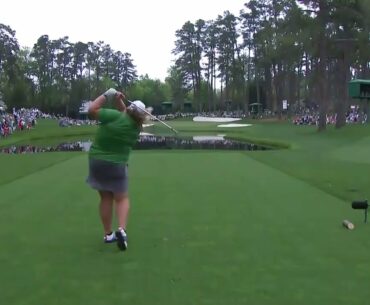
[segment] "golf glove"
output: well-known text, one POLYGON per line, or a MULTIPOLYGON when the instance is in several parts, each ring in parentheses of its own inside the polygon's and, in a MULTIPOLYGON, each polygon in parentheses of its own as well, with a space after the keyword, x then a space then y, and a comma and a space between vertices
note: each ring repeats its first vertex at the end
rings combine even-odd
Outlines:
POLYGON ((109 100, 117 94, 117 90, 113 89, 115 88, 111 88, 107 90, 103 95, 105 96, 106 100, 109 100))

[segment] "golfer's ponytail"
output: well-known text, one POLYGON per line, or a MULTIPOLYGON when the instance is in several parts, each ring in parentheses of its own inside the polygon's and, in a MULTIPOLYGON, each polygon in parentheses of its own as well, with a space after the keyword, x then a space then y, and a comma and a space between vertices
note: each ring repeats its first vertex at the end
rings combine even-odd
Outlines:
POLYGON ((142 128, 142 126, 149 118, 149 116, 144 113, 137 111, 137 109, 128 107, 126 110, 127 114, 135 121, 140 128, 142 128))

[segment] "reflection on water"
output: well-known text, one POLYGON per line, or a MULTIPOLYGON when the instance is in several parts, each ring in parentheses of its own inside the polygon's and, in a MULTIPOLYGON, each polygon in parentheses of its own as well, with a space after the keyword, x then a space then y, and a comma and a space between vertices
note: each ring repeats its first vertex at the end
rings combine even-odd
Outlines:
MULTIPOLYGON (((166 150, 173 149, 183 149, 188 150, 192 149, 219 150, 247 150, 251 151, 258 150, 267 150, 268 148, 256 144, 223 139, 223 137, 215 138, 217 137, 199 137, 189 138, 163 137, 147 135, 140 137, 134 148, 135 150, 158 149, 162 149, 166 150)), ((92 141, 77 141, 79 142, 67 143, 62 143, 58 145, 52 146, 41 147, 29 145, 15 146, 0 148, 0 153, 15 154, 40 153, 47 152, 84 151, 88 151, 91 145, 92 141)))
POLYGON ((264 150, 268 149, 268 148, 250 143, 241 142, 232 140, 224 139, 221 137, 200 137, 188 138, 166 137, 150 136, 140 137, 135 149, 195 149, 218 150, 264 150))
POLYGON ((15 154, 39 153, 47 152, 51 152, 74 151, 88 151, 91 145, 91 142, 87 141, 86 142, 78 141, 79 142, 67 143, 62 143, 55 146, 46 146, 42 147, 30 145, 13 146, 2 148, 0 148, 0 153, 15 154))

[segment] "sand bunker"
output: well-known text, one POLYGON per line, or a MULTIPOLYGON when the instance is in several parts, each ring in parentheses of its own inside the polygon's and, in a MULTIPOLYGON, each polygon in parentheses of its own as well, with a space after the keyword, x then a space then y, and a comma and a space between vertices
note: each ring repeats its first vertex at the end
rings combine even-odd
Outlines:
POLYGON ((201 142, 208 141, 219 141, 224 140, 224 135, 207 135, 209 136, 203 135, 205 136, 193 136, 193 141, 201 142))
POLYGON ((148 127, 155 125, 153 124, 143 124, 144 129, 146 127, 148 127))
POLYGON ((144 132, 140 132, 140 136, 153 136, 153 134, 144 132))
POLYGON ((194 123, 195 122, 229 122, 238 121, 242 119, 240 118, 233 118, 215 117, 205 117, 197 116, 193 118, 194 123))
POLYGON ((245 127, 252 126, 252 124, 223 124, 216 126, 219 127, 229 127, 227 128, 231 127, 235 127, 233 128, 238 127, 245 127))

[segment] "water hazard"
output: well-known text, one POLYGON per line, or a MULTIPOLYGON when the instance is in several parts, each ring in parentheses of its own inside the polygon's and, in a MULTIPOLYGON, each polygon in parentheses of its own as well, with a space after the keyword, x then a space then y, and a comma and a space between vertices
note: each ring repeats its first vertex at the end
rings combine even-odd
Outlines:
MULTIPOLYGON (((149 150, 153 149, 166 150, 176 149, 191 150, 235 150, 244 151, 267 150, 271 148, 255 144, 226 139, 222 136, 196 136, 187 138, 169 137, 165 137, 149 135, 145 135, 140 137, 134 148, 136 150, 149 150)), ((65 152, 88 151, 92 143, 91 141, 76 141, 78 142, 62 143, 52 146, 43 146, 23 145, 0 148, 0 153, 11 154, 43 153, 48 152, 65 152)))

